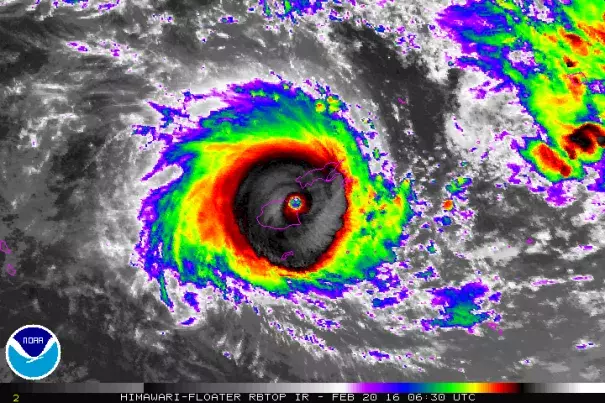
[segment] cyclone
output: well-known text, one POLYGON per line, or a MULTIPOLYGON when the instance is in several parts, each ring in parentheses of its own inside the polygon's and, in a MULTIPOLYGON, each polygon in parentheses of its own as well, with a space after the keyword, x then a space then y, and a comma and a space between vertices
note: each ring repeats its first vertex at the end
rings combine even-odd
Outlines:
POLYGON ((138 127, 136 134, 149 135, 164 146, 157 164, 142 180, 146 181, 170 167, 177 167, 182 173, 169 183, 152 190, 142 202, 139 218, 142 228, 137 246, 137 264, 159 283, 162 299, 166 304, 171 305, 166 284, 167 272, 173 273, 181 284, 193 284, 200 288, 211 286, 229 295, 240 295, 242 291, 260 289, 276 297, 289 297, 296 293, 314 293, 334 297, 342 296, 350 285, 375 278, 380 267, 398 260, 395 251, 404 238, 404 228, 414 214, 409 204, 413 196, 411 180, 394 181, 381 172, 372 173, 363 149, 365 133, 356 129, 346 115, 348 107, 338 96, 328 91, 313 94, 282 80, 278 84, 255 80, 245 84, 233 84, 224 89, 196 95, 188 92, 180 108, 151 105, 163 115, 163 125, 156 127, 138 127), (188 112, 193 103, 217 98, 223 106, 204 116, 194 117, 188 112))

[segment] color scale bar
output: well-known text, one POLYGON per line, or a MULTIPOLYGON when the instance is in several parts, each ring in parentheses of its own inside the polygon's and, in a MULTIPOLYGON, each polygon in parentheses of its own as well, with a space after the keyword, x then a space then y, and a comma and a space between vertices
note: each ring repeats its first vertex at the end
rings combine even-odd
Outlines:
POLYGON ((541 384, 535 383, 537 384, 526 384, 524 390, 531 393, 605 393, 605 383, 557 383, 541 384))
POLYGON ((307 393, 311 394, 354 393, 467 393, 498 393, 502 394, 521 393, 605 393, 605 383, 448 383, 362 383, 356 384, 344 383, 168 383, 86 383, 55 384, 51 383, 22 383, 0 384, 0 395, 5 392, 16 393, 192 393, 307 393))
POLYGON ((521 384, 515 383, 361 383, 359 384, 350 384, 348 393, 521 393, 524 389, 521 384))

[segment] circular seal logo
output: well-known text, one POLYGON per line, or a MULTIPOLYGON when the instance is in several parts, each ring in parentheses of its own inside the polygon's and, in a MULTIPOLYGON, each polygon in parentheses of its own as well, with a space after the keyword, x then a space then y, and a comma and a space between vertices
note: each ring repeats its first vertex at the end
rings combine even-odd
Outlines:
POLYGON ((60 343, 54 333, 45 327, 38 325, 27 325, 16 330, 10 337, 6 346, 6 359, 9 366, 14 373, 22 378, 29 380, 39 380, 44 378, 51 374, 57 367, 60 361, 61 353, 60 343))

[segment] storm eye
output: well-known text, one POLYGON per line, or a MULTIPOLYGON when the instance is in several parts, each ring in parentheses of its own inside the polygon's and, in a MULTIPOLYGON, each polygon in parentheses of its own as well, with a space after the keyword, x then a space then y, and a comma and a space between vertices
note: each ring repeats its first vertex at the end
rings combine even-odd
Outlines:
POLYGON ((298 196, 294 196, 290 198, 287 204, 288 207, 294 210, 298 210, 300 209, 302 205, 302 201, 300 197, 298 196))
POLYGON ((290 194, 285 198, 283 206, 283 214, 285 218, 288 222, 295 223, 302 223, 303 215, 309 213, 310 207, 310 195, 309 197, 302 193, 295 192, 290 194))

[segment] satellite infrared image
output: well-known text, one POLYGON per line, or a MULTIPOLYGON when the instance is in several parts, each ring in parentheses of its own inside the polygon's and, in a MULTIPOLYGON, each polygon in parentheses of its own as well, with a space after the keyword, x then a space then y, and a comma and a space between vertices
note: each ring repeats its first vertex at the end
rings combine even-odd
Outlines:
POLYGON ((2 402, 35 402, 36 393, 62 393, 61 401, 199 401, 473 401, 484 393, 538 392, 556 392, 605 391, 605 0, 0 0, 0 330, 2 402))

